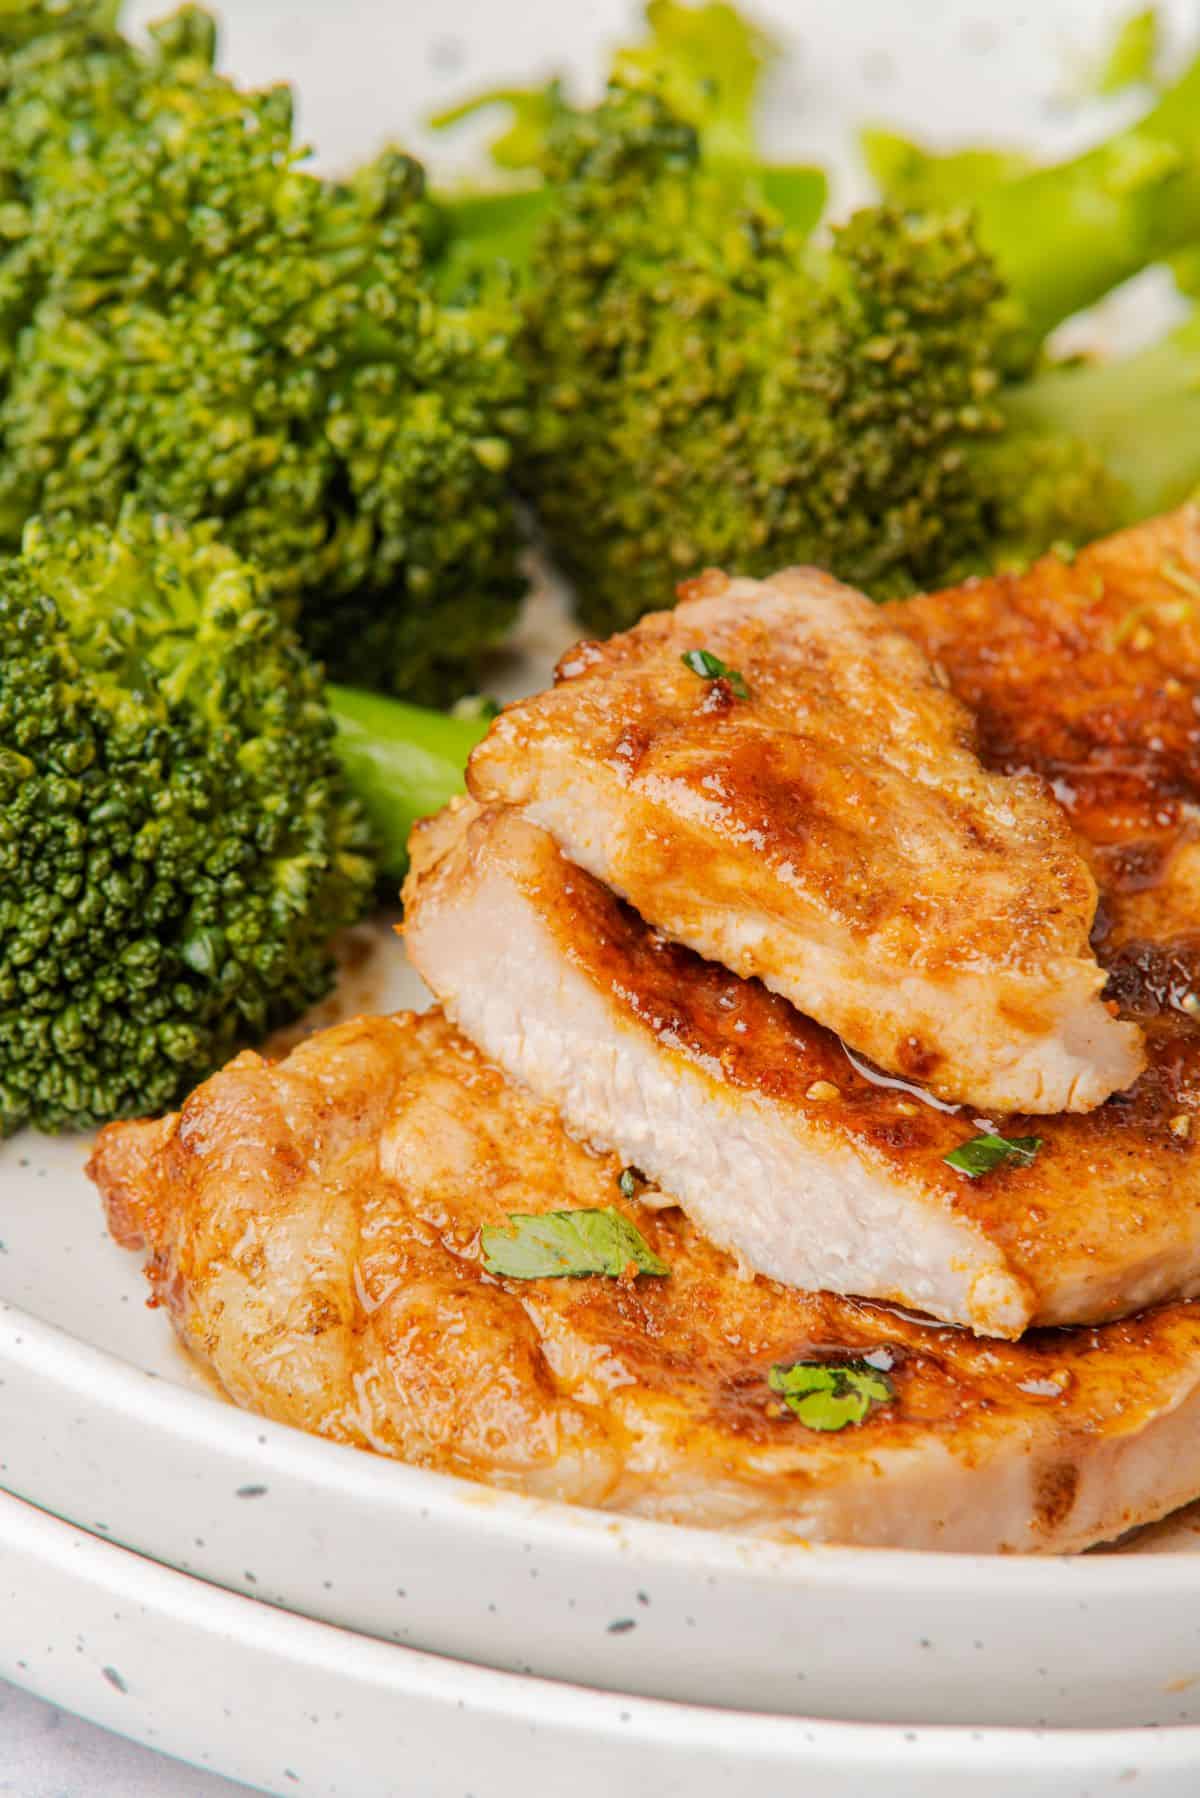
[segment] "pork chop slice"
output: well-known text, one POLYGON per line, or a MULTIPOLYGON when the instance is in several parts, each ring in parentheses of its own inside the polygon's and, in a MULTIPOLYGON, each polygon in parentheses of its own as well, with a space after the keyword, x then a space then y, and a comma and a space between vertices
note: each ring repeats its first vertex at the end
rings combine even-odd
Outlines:
POLYGON ((899 627, 936 661, 976 717, 981 758, 994 770, 1034 772, 1053 790, 1090 861, 1102 896, 1092 938, 1109 975, 1109 993, 1126 1015, 1143 1021, 1187 1015, 1200 1001, 1200 507, 1193 505, 1098 542, 1069 562, 1047 556, 1022 576, 997 576, 886 608, 899 627))
POLYGON ((671 942, 559 851, 551 836, 516 813, 463 800, 414 833, 404 928, 409 954, 456 1024, 502 1069, 559 1110, 569 1128, 600 1149, 615 1151, 677 1197, 699 1228, 754 1269, 788 1285, 885 1299, 992 1336, 1016 1338, 1029 1326, 1099 1321, 1200 1290, 1200 1152, 1191 1121, 1200 1097, 1200 1027, 1185 1013, 1151 1023, 1152 1064, 1132 1092, 1091 1113, 1032 1120, 929 1102, 917 1087, 880 1074, 776 995, 671 942), (977 1136, 1041 1142, 975 1176, 946 1162, 977 1136))
POLYGON ((1097 903, 1096 884, 1059 807, 1035 775, 985 770, 975 755, 971 717, 890 614, 815 569, 790 569, 762 582, 710 574, 686 586, 677 611, 653 615, 606 644, 581 643, 560 664, 554 689, 507 708, 470 759, 469 786, 480 802, 514 805, 669 937, 779 993, 878 1063, 953 1101, 1039 1113, 1090 1109, 1134 1080, 1144 1063, 1138 1026, 1112 1018, 1100 999, 1105 977, 1088 943, 1097 903))
POLYGON ((1097 1330, 1035 1333, 1017 1345, 984 1342, 871 1305, 748 1279, 658 1193, 631 1194, 619 1158, 592 1154, 566 1134, 552 1111, 512 1086, 436 1012, 354 1021, 312 1036, 275 1067, 247 1052, 197 1090, 175 1116, 103 1131, 91 1164, 118 1241, 144 1250, 150 1283, 186 1345, 237 1404, 342 1443, 510 1489, 664 1520, 771 1537, 955 1550, 1078 1550, 1160 1516, 1200 1493, 1200 1306, 1179 1304, 1097 1330), (664 1276, 517 1278, 486 1271, 480 1232, 521 1215, 617 1209, 669 1271, 664 1276), (830 1381, 839 1367, 868 1384, 860 1407, 815 1413, 778 1391, 782 1371, 801 1367, 803 1381, 830 1381))

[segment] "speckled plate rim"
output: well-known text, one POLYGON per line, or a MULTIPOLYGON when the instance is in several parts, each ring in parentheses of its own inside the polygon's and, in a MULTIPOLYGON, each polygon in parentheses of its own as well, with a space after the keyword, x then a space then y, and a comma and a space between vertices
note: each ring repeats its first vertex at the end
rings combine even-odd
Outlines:
MULTIPOLYGON (((239 1410, 217 1397, 185 1390, 0 1300, 0 1368, 10 1365, 71 1393, 81 1405, 92 1404, 100 1384, 108 1411, 132 1417, 147 1434, 217 1448, 255 1462, 268 1442, 273 1466, 330 1495, 363 1494, 408 1515, 455 1514, 475 1532, 524 1544, 532 1534, 563 1546, 586 1542, 591 1550, 619 1562, 638 1544, 658 1563, 739 1573, 755 1570, 777 1579, 894 1591, 942 1589, 960 1596, 967 1583, 982 1601, 1016 1594, 1044 1600, 1057 1593, 1074 1596, 1082 1584, 1092 1591, 1200 1597, 1200 1552, 1157 1556, 991 1555, 762 1541, 722 1532, 622 1515, 501 1490, 462 1478, 378 1457, 239 1410)), ((7 1491, 10 1470, 0 1450, 0 1487, 7 1491)))
POLYGON ((795 1792, 798 1774, 811 1797, 959 1798, 965 1779, 982 1798, 999 1798, 1019 1786, 1031 1798, 1096 1798, 1135 1783, 1139 1792, 1186 1797, 1200 1772, 1200 1729, 1082 1731, 919 1729, 786 1718, 670 1704, 490 1671, 356 1636, 214 1589, 80 1532, 11 1497, 0 1502, 0 1674, 134 1739, 279 1794, 306 1787, 334 1798, 395 1798, 397 1769, 421 1779, 422 1798, 570 1788, 577 1798, 608 1798, 618 1786, 630 1798, 658 1798, 669 1788, 704 1798, 752 1787, 763 1798, 795 1792))
MULTIPOLYGON (((1000 1557, 775 1543, 540 1500, 377 1457, 259 1418, 172 1376, 192 1378, 177 1351, 147 1367, 11 1300, 0 1303, 0 1487, 81 1529, 210 1583, 327 1624, 498 1670, 673 1702, 884 1724, 1081 1728, 1200 1725, 1200 1556, 1192 1553, 1104 1557, 1000 1557)), ((162 1318, 159 1342, 174 1343, 162 1318)))

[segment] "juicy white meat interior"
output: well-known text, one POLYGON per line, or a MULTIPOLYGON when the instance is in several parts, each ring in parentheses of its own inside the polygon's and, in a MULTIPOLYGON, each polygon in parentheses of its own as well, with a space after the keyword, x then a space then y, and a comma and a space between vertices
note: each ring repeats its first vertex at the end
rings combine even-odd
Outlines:
POLYGON ((670 1521, 769 1537, 970 1551, 1078 1550, 1162 1515, 1200 1493, 1200 1308, 1181 1304, 1096 1331, 1036 1333, 1017 1345, 986 1343, 870 1305, 747 1279, 658 1193, 653 1208, 620 1188, 621 1160, 590 1153, 565 1132, 552 1110, 508 1082, 436 1012, 356 1020, 312 1036, 275 1067, 249 1052, 201 1086, 175 1116, 105 1129, 91 1165, 118 1241, 144 1250, 150 1281, 185 1343, 240 1405, 344 1443, 513 1490, 670 1521), (511 1214, 618 1207, 668 1268, 666 1277, 509 1279, 482 1267, 480 1228, 506 1225, 511 1214), (843 1364, 864 1359, 886 1373, 891 1393, 857 1422, 827 1434, 806 1427, 770 1387, 770 1369, 801 1360, 843 1364))
MULTIPOLYGON (((1197 1290, 1200 1280, 1200 1185, 1193 1146, 1173 1128, 1163 1083, 1147 1081, 1128 1108, 1036 1122, 1044 1144, 1030 1166, 1006 1163, 975 1182, 947 1164, 944 1156, 996 1121, 957 1107, 924 1104, 913 1089, 855 1064, 837 1039, 775 996, 667 941, 559 852, 549 835, 514 813, 462 802, 415 833, 404 930, 410 955, 455 1022, 500 1067, 558 1108, 570 1128, 595 1146, 616 1152, 678 1198, 701 1229, 756 1270, 788 1284, 886 1299, 984 1333, 1013 1338, 1032 1324, 1099 1320, 1197 1290)), ((1001 1120, 1008 1135, 1033 1134, 1030 1120, 1001 1120)))
POLYGON ((506 709, 471 758, 468 783, 479 801, 515 806, 669 937, 782 995, 876 1062, 953 1101, 1038 1114, 1090 1109, 1133 1081, 1145 1063, 1138 1026, 1112 1017, 1100 998, 1105 978, 1088 943, 1098 899, 1094 879, 1055 800, 1036 776, 986 771, 975 756, 971 717, 885 610, 815 570, 791 569, 762 582, 711 575, 691 584, 676 612, 651 615, 607 644, 581 644, 561 663, 555 688, 506 709), (707 679, 682 659, 699 655, 728 674, 707 679))

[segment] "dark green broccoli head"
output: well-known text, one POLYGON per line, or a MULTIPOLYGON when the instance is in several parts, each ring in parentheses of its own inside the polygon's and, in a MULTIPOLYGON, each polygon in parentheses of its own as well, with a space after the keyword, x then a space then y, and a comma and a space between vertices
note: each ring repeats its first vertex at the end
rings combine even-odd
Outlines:
POLYGON ((298 167, 287 89, 246 95, 211 70, 214 34, 207 15, 190 8, 156 29, 144 54, 99 27, 66 26, 9 54, 0 115, 0 178, 12 196, 8 253, 0 263, 0 318, 12 347, 0 368, 0 538, 13 547, 30 514, 114 520, 124 499, 189 520, 217 519, 223 540, 260 563, 271 591, 337 673, 427 699, 445 698, 471 684, 478 655, 510 624, 520 593, 517 530, 506 478, 510 437, 522 427, 523 377, 509 349, 517 318, 510 298, 492 282, 456 304, 435 297, 429 269, 434 224, 419 165, 392 151, 342 184, 318 179, 298 167))
POLYGON ((0 1135, 30 1123, 48 1130, 163 1109, 226 1058, 237 1043, 291 1018, 326 991, 332 978, 329 937, 363 912, 374 878, 365 823, 336 762, 320 674, 263 594, 257 574, 210 534, 129 515, 115 531, 29 528, 24 554, 0 566, 0 1135))
POLYGON ((588 627, 606 632, 669 600, 675 582, 709 563, 758 575, 793 561, 818 563, 881 598, 956 578, 987 562, 1001 533, 1008 541, 1020 523, 1046 541, 1096 527, 1098 465, 1081 441, 1028 462, 1042 483, 1021 512, 1021 473, 994 453, 1006 430, 999 390, 1014 377, 1014 310, 965 213, 923 216, 882 207, 857 213, 820 252, 796 240, 737 171, 704 165, 694 132, 671 116, 657 96, 617 89, 592 113, 559 112, 551 132, 547 171, 557 197, 541 232, 527 301, 526 359, 538 387, 534 427, 519 472, 557 558, 574 578, 588 627))
MULTIPOLYGON (((79 66, 89 51, 121 49, 132 67, 136 54, 116 30, 122 0, 11 0, 0 12, 0 83, 5 94, 19 77, 22 55, 32 45, 34 60, 59 62, 65 86, 54 96, 60 101, 94 79, 94 71, 79 66)), ((61 114, 44 116, 36 136, 51 135, 63 140, 69 129, 70 106, 61 114)), ((112 74, 105 78, 106 85, 111 85, 112 74)))

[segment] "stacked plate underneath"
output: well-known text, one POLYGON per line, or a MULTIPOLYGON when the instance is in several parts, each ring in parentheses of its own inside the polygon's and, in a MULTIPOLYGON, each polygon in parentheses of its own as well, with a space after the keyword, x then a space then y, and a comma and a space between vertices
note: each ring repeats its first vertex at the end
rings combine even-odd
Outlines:
MULTIPOLYGON (((428 1798, 571 1792, 582 1798, 656 1798, 679 1791, 705 1798, 743 1792, 837 1798, 885 1791, 894 1798, 958 1798, 967 1783, 984 1798, 1017 1792, 1057 1798, 1122 1792, 1181 1795, 1194 1792, 1200 1749, 1195 1729, 1081 1731, 918 1726, 821 1720, 673 1703, 493 1671, 306 1621, 156 1566, 10 1499, 0 1509, 0 1672, 117 1730, 280 1795, 303 1789, 342 1798, 391 1798, 402 1791, 428 1798)), ((857 1687, 867 1705, 878 1674, 864 1671, 857 1687)), ((795 1634, 809 1634, 803 1602, 795 1606, 795 1634)))

